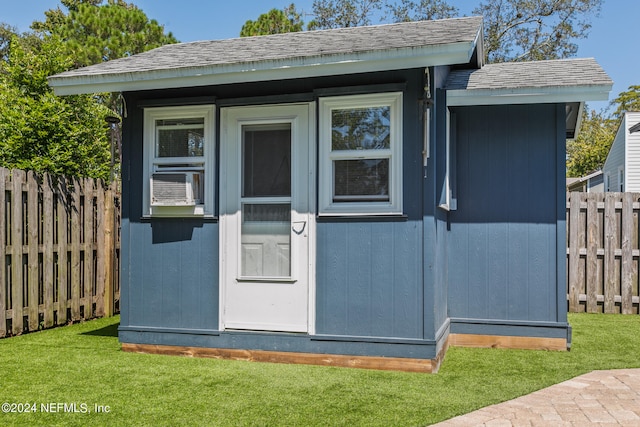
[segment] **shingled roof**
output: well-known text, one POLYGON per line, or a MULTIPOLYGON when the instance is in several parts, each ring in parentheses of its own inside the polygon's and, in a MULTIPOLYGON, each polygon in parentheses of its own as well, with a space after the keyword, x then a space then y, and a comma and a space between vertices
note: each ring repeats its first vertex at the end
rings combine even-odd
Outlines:
POLYGON ((351 73, 442 65, 467 64, 474 58, 482 58, 482 17, 468 17, 462 18, 314 31, 222 40, 206 41, 168 45, 143 53, 63 73, 50 77, 50 84, 58 94, 66 94, 180 87, 237 82, 351 73))
POLYGON ((583 101, 585 93, 590 94, 589 100, 606 100, 613 83, 611 79, 592 57, 582 59, 570 59, 489 64, 479 69, 454 70, 448 77, 446 84, 449 105, 477 105, 483 103, 514 103, 519 96, 522 101, 536 102, 536 98, 544 97, 547 102, 553 102, 555 95, 557 101, 567 102, 574 101, 583 101), (577 99, 571 99, 571 94, 577 90, 581 93, 577 99))

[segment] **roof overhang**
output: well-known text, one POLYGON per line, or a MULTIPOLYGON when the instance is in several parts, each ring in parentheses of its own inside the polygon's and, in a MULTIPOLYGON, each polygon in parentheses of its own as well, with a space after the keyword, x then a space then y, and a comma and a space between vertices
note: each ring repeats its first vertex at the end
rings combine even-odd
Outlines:
POLYGON ((237 83, 317 77, 333 75, 352 74, 455 64, 466 64, 473 58, 478 45, 478 38, 472 42, 462 42, 411 48, 387 50, 352 54, 320 56, 271 61, 240 63, 199 67, 186 67, 136 72, 83 74, 63 73, 49 78, 49 84, 57 95, 68 95, 92 93, 119 92, 204 86, 237 83))
POLYGON ((604 101, 608 100, 612 85, 598 85, 590 86, 587 85, 583 86, 570 86, 537 88, 533 87, 529 88, 527 87, 515 89, 459 90, 447 90, 447 106, 453 106, 501 105, 514 104, 565 103, 592 101, 604 101))
POLYGON ((504 89, 476 90, 447 90, 447 103, 448 107, 459 106, 505 105, 556 103, 566 103, 566 139, 574 139, 579 133, 585 101, 607 101, 612 85, 595 85, 593 86, 577 86, 534 88, 504 89))

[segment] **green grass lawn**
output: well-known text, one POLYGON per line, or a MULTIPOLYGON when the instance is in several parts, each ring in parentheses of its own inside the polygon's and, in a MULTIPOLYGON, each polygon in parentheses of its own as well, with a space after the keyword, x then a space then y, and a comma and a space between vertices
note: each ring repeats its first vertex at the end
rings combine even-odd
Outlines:
POLYGON ((640 368, 640 316, 570 314, 573 331, 573 346, 571 352, 561 352, 450 348, 439 373, 434 375, 295 365, 257 363, 123 353, 116 337, 119 318, 102 319, 62 328, 0 340, 0 403, 30 404, 35 413, 0 413, 0 425, 51 426, 55 425, 104 426, 146 425, 151 426, 288 426, 292 425, 405 426, 427 425, 495 403, 516 397, 590 371, 599 369, 640 368), (95 413, 95 405, 108 406, 109 412, 95 413), (44 413, 45 408, 59 412, 44 413))

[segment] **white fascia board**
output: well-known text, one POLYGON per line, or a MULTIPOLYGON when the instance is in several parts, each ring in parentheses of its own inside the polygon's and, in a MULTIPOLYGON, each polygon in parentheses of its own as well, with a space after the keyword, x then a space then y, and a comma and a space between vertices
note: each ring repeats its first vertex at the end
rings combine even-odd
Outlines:
POLYGON ((453 106, 499 105, 554 103, 594 101, 608 101, 611 85, 605 86, 576 86, 541 88, 495 89, 471 90, 447 90, 447 106, 453 106))
POLYGON ((359 54, 292 59, 284 61, 268 61, 256 63, 246 63, 205 67, 181 68, 166 70, 103 74, 52 77, 48 80, 56 95, 70 95, 92 93, 119 92, 202 86, 245 82, 266 81, 335 75, 350 74, 468 63, 475 49, 475 43, 463 42, 417 48, 410 48, 359 54))

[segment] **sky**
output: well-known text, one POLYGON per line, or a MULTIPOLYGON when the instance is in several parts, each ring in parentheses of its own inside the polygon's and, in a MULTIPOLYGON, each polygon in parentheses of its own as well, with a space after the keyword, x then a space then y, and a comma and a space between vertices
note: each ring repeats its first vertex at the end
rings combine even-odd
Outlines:
MULTIPOLYGON (((246 20, 255 19, 261 14, 273 8, 283 8, 293 2, 298 10, 308 13, 312 11, 313 0, 127 0, 136 5, 146 13, 149 18, 156 20, 175 36, 181 42, 232 38, 237 37, 246 20)), ((592 27, 588 39, 578 40, 579 48, 577 57, 594 57, 614 81, 614 85, 610 95, 610 100, 614 99, 619 93, 627 90, 630 85, 640 85, 640 56, 637 45, 640 10, 640 0, 605 0, 600 16, 592 20, 592 27)), ((44 11, 60 6, 59 0, 0 0, 0 22, 4 22, 16 27, 21 31, 27 31, 32 21, 44 19, 44 11)), ((473 8, 478 4, 480 0, 449 0, 448 3, 459 8, 462 15, 470 15, 473 8)), ((601 110, 608 106, 608 101, 587 103, 591 109, 601 110)), ((307 23, 313 17, 306 15, 302 17, 307 23)))

